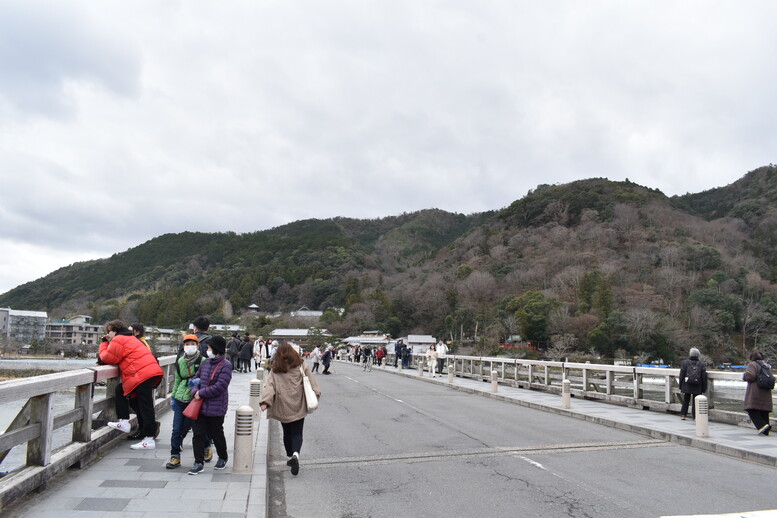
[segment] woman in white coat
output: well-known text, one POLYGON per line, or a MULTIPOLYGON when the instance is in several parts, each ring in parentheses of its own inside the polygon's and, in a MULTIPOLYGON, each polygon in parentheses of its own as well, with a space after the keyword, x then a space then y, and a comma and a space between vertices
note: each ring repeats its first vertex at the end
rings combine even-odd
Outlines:
POLYGON ((435 371, 437 364, 437 359, 438 355, 437 354, 436 347, 433 343, 429 348, 426 353, 427 364, 430 374, 433 378, 436 377, 435 371))

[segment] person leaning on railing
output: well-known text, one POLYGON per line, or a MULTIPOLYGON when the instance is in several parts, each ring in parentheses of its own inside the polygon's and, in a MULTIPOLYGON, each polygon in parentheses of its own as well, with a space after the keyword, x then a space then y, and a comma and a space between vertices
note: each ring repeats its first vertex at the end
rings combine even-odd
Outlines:
POLYGON ((131 430, 130 417, 130 406, 138 416, 139 433, 144 437, 140 442, 131 445, 131 449, 155 449, 154 437, 156 430, 154 399, 153 391, 162 380, 163 372, 157 360, 149 348, 134 336, 125 323, 120 320, 114 320, 107 323, 105 327, 106 333, 99 348, 98 363, 119 366, 121 383, 116 386, 115 405, 118 421, 106 423, 109 427, 128 434, 131 430))

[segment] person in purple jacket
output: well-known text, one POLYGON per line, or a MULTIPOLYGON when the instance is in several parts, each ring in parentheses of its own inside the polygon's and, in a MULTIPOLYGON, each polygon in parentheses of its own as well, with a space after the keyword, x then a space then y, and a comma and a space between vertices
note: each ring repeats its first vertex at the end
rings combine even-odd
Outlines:
POLYGON ((187 474, 196 475, 204 470, 205 450, 208 444, 208 436, 212 440, 217 452, 218 458, 214 468, 219 471, 226 467, 228 456, 226 440, 223 428, 224 419, 228 409, 229 400, 228 387, 232 377, 232 364, 225 358, 226 340, 221 336, 212 336, 208 343, 207 355, 209 359, 202 362, 195 377, 200 382, 190 381, 192 385, 191 392, 194 398, 203 400, 199 418, 195 421, 193 443, 195 462, 187 474))

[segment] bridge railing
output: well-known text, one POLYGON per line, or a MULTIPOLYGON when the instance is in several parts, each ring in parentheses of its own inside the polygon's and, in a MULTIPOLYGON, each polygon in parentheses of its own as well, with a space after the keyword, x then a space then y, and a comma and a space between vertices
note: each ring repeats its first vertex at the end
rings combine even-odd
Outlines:
MULTIPOLYGON (((0 404, 22 402, 21 409, 5 431, 0 434, 0 468, 12 448, 26 445, 26 463, 22 466, 16 466, 0 479, 0 512, 11 502, 30 491, 44 486, 51 477, 72 466, 80 467, 95 458, 101 448, 122 434, 106 426, 107 421, 116 420, 114 397, 116 385, 120 383, 119 370, 116 366, 96 366, 89 368, 0 382, 0 404), (64 391, 73 391, 74 397, 72 408, 56 413, 54 403, 55 395, 64 391), (53 442, 55 432, 69 426, 73 426, 69 440, 53 442), (95 386, 105 383, 106 388, 105 397, 95 397, 95 386)), ((166 409, 167 397, 172 389, 175 355, 158 358, 165 375, 156 390, 155 405, 158 410, 166 409)))
MULTIPOLYGON (((470 356, 448 355, 445 359, 446 364, 456 376, 491 382, 491 371, 497 371, 499 383, 522 388, 561 394, 563 380, 570 380, 572 396, 599 400, 631 407, 658 411, 679 412, 683 396, 679 388, 679 368, 664 368, 617 366, 613 365, 470 356)), ((742 373, 710 370, 708 374, 708 388, 707 393, 710 420, 735 424, 748 422, 748 417, 742 407, 744 392, 742 373)), ((411 358, 410 368, 417 369, 421 366, 426 370, 426 357, 422 354, 413 354, 411 358)), ((389 364, 393 365, 394 355, 390 353, 387 359, 389 364)))

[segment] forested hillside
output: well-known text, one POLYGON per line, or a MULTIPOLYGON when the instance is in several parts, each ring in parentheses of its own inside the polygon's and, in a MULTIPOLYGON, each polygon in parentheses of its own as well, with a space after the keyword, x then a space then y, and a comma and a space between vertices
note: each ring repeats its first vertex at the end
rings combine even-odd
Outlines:
POLYGON ((433 209, 374 220, 335 219, 301 221, 266 231, 240 235, 191 233, 162 236, 107 259, 74 265, 0 295, 0 306, 48 311, 55 317, 87 312, 100 321, 118 317, 166 327, 182 327, 197 315, 208 314, 216 321, 237 321, 252 302, 266 312, 296 309, 304 305, 312 309, 345 308, 345 313, 325 312, 323 326, 336 333, 347 334, 378 328, 394 334, 427 333, 475 346, 488 353, 506 336, 517 333, 548 348, 547 355, 594 359, 624 354, 671 361, 682 358, 693 345, 715 362, 742 361, 749 348, 771 348, 777 341, 777 254, 777 168, 770 166, 752 171, 734 184, 701 193, 669 198, 660 192, 633 183, 594 179, 553 186, 541 185, 503 210, 466 216, 433 209))

